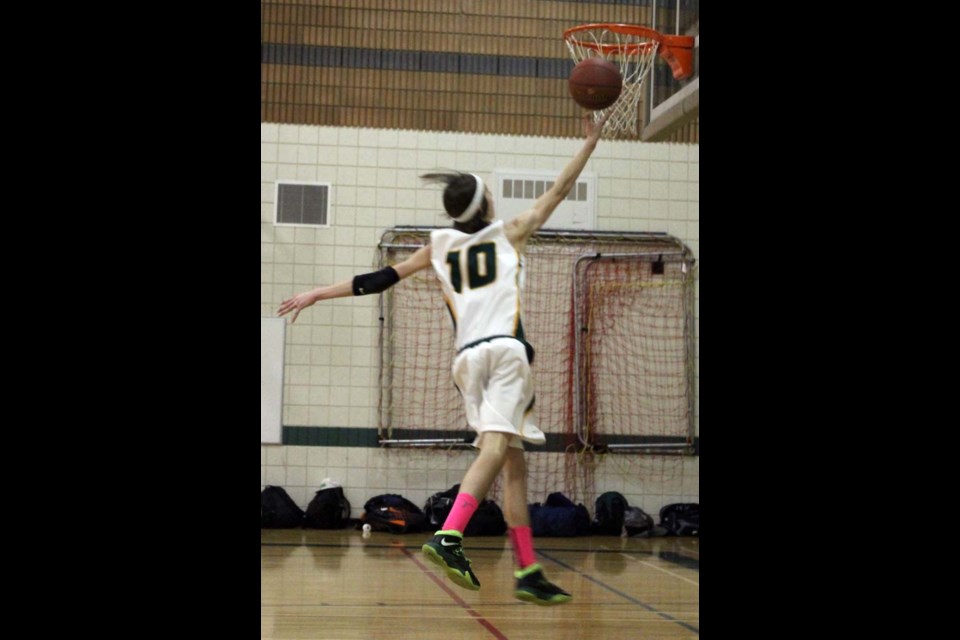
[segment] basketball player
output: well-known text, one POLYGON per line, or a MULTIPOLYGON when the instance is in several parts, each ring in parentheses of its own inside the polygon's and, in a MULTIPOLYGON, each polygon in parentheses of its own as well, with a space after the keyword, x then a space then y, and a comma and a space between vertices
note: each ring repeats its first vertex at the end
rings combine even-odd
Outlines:
POLYGON ((421 548, 427 558, 442 567, 453 582, 471 591, 481 586, 462 550, 463 531, 499 473, 504 472, 504 511, 517 565, 515 597, 540 605, 556 605, 570 601, 572 596, 548 581, 535 557, 529 518, 523 441, 543 445, 546 436, 530 421, 534 398, 531 370, 534 349, 525 341, 520 315, 524 252, 528 238, 544 225, 557 206, 566 198, 598 143, 605 119, 595 124, 586 117, 586 141, 547 192, 537 199, 531 208, 507 223, 495 220, 491 193, 478 175, 460 173, 432 173, 421 178, 444 185, 443 200, 445 210, 453 220, 453 228, 431 232, 430 243, 396 265, 334 285, 317 288, 282 302, 278 315, 292 313, 293 322, 301 311, 319 301, 332 298, 380 293, 414 273, 432 265, 440 281, 444 297, 455 324, 457 354, 452 366, 453 378, 464 399, 467 421, 479 434, 474 444, 481 452, 466 473, 453 506, 441 530, 421 548))

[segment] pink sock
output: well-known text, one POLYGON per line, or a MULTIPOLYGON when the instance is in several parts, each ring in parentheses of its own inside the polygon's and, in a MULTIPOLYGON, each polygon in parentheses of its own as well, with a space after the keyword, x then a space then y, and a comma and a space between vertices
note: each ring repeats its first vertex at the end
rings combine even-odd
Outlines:
POLYGON ((443 526, 443 530, 454 530, 463 533, 472 516, 478 507, 478 502, 474 497, 466 493, 459 493, 443 526))
POLYGON ((514 552, 515 559, 520 570, 522 570, 536 563, 532 535, 532 528, 528 527, 521 527, 511 528, 509 532, 514 552))

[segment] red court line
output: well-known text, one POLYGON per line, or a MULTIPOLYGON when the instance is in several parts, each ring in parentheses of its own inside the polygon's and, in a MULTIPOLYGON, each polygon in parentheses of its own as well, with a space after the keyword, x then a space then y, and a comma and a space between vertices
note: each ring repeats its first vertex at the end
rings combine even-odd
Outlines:
POLYGON ((436 576, 434 572, 427 567, 413 554, 405 548, 399 549, 426 575, 482 626, 488 630, 495 639, 500 640, 510 640, 506 636, 474 609, 446 584, 444 580, 436 576))

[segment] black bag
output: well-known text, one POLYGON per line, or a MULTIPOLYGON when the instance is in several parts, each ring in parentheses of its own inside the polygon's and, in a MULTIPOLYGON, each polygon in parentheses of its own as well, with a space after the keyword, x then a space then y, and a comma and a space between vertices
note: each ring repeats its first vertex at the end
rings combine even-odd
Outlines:
POLYGON ((304 526, 317 529, 341 529, 345 527, 350 517, 351 506, 345 497, 342 488, 337 486, 319 490, 308 506, 305 517, 304 526))
POLYGON ((625 513, 629 505, 623 495, 617 492, 606 492, 597 498, 595 516, 592 528, 593 535, 609 535, 620 536, 623 530, 625 513))
POLYGON ((546 502, 542 505, 538 503, 529 506, 532 532, 535 537, 572 537, 590 534, 590 519, 589 514, 585 506, 575 504, 561 493, 557 492, 549 495, 546 502))
POLYGON ((261 494, 261 528, 272 529, 285 529, 301 527, 305 514, 282 487, 267 486, 261 494))
POLYGON ((668 535, 685 536, 699 536, 699 503, 675 503, 664 506, 660 512, 660 525, 666 529, 668 535))
POLYGON ((393 494, 385 494, 369 499, 364 506, 363 523, 369 524, 374 531, 388 532, 397 534, 419 532, 424 530, 426 523, 426 519, 422 511, 413 503, 399 495, 393 494))
POLYGON ((435 530, 441 528, 452 508, 456 496, 459 492, 459 483, 446 491, 436 493, 428 498, 423 509, 425 516, 427 525, 435 530))
MULTIPOLYGON (((483 500, 469 522, 464 532, 465 536, 501 536, 507 531, 507 525, 500 507, 494 502, 490 500, 483 500)), ((424 508, 427 526, 435 530, 440 529, 445 521, 459 492, 460 485, 458 484, 445 491, 435 494, 428 499, 424 508)))
POLYGON ((626 507, 624 518, 624 524, 626 532, 629 537, 644 535, 652 535, 654 527, 654 522, 653 518, 638 507, 626 507))
POLYGON ((503 536, 508 527, 501 509, 494 501, 488 500, 483 500, 469 522, 464 533, 465 536, 503 536))

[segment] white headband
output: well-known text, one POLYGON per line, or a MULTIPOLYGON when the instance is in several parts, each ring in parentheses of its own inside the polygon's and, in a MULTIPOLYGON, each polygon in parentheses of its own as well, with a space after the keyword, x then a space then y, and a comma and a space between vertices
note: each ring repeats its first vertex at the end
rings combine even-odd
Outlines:
POLYGON ((473 218, 479 209, 484 196, 484 184, 481 178, 475 174, 471 174, 476 180, 476 190, 471 202, 461 215, 452 219, 456 222, 463 223, 468 221, 473 218))

